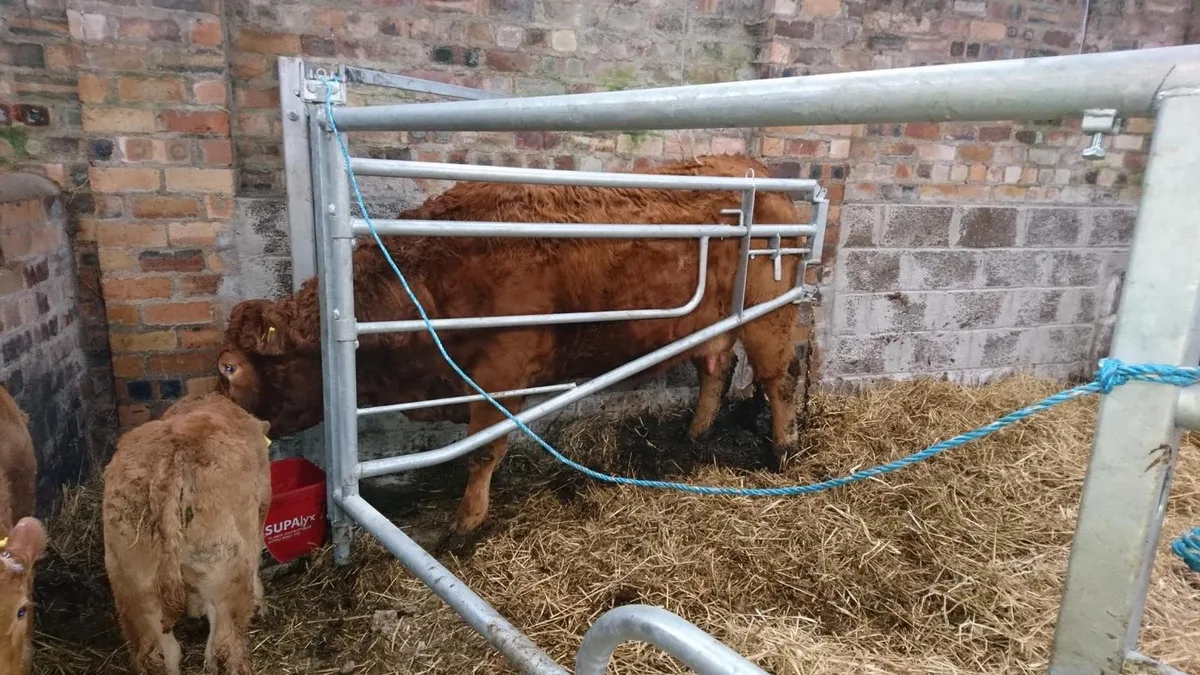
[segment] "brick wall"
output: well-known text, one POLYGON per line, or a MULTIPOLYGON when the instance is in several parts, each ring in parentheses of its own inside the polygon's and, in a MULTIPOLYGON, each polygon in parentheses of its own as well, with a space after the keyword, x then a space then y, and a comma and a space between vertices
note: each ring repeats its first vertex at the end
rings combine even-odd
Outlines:
POLYGON ((111 442, 112 408, 105 405, 106 393, 96 390, 89 374, 68 225, 65 209, 57 187, 45 178, 31 174, 9 172, 0 178, 0 380, 29 417, 29 427, 39 462, 39 508, 43 513, 56 496, 59 485, 79 479, 92 467, 92 459, 102 459, 111 442))
MULTIPOLYGON (((0 103, 45 106, 45 113, 8 113, 0 130, 44 143, 0 144, 0 160, 49 175, 68 191, 69 212, 82 212, 75 251, 82 279, 98 292, 81 308, 100 359, 111 341, 121 422, 126 425, 152 417, 180 393, 212 387, 213 348, 227 310, 238 298, 284 294, 292 285, 284 202, 276 56, 298 55, 318 64, 348 63, 518 95, 607 90, 862 69, 1177 44, 1200 34, 1194 0, 1135 3, 1092 0, 1085 11, 1081 0, 965 0, 919 3, 867 0, 669 0, 597 3, 580 0, 361 0, 280 4, 263 0, 26 0, 0 26, 0 103)), ((822 284, 824 300, 815 317, 827 380, 936 371, 972 377, 992 368, 986 344, 1013 343, 1004 365, 1035 366, 1057 373, 1086 364, 1105 344, 1111 289, 1119 285, 1124 241, 1092 243, 1098 222, 1116 219, 1138 199, 1151 123, 1133 119, 1100 162, 1086 162, 1077 118, 1027 124, 911 124, 607 134, 357 134, 354 152, 371 156, 518 166, 617 170, 700 153, 748 151, 765 159, 780 175, 820 178, 833 199, 822 284), (1041 278, 999 290, 988 276, 990 256, 1037 259, 1041 278), (986 326, 956 321, 961 304, 979 302, 1002 309, 986 326), (1051 353, 1041 346, 1049 330, 1071 329, 1080 346, 1071 354, 1051 353), (898 290, 927 308, 891 322, 888 296, 898 290), (949 281, 935 282, 948 260, 969 260, 949 281), (864 274, 862 264, 887 266, 897 260, 894 273, 864 274), (1044 212, 1079 227, 1039 225, 1044 212), (1004 249, 984 252, 971 241, 1002 241, 1004 249), (967 206, 999 209, 981 222, 967 206), (1040 312, 1024 309, 1037 296, 1040 312), (1044 306, 1057 296, 1053 318, 1044 306)), ((374 208, 384 212, 417 202, 445 186, 425 181, 364 181, 374 208)), ((353 104, 422 99, 387 90, 355 86, 353 104)))

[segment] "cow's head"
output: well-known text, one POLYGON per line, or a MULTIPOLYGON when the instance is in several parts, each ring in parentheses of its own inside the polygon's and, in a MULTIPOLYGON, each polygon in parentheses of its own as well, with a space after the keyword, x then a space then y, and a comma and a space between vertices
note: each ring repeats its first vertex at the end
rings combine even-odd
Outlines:
POLYGON ((32 661, 33 609, 33 587, 34 565, 42 556, 45 549, 45 533, 40 521, 31 517, 24 517, 0 539, 0 672, 27 675, 31 670, 32 661))
POLYGON ((292 313, 283 304, 267 300, 252 300, 239 303, 231 312, 218 358, 219 391, 251 414, 270 423, 272 439, 300 431, 319 423, 322 416, 321 377, 319 345, 308 344, 295 328, 292 313))

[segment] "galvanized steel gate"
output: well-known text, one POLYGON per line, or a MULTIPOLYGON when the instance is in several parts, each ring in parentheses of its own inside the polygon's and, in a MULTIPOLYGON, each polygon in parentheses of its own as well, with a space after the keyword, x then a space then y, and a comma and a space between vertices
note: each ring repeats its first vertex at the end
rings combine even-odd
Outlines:
MULTIPOLYGON (((344 104, 347 83, 383 85, 475 101, 336 108, 334 114, 341 131, 598 131, 938 121, 1032 120, 1082 115, 1085 133, 1115 134, 1124 116, 1158 117, 1111 356, 1127 361, 1195 365, 1200 358, 1200 229, 1193 221, 1200 208, 1200 46, 952 65, 619 92, 497 100, 496 94, 355 68, 337 68, 334 98, 344 104)), ((358 480, 437 464, 459 457, 517 428, 510 419, 438 450, 362 462, 357 457, 357 417, 477 399, 470 397, 357 409, 354 348, 359 334, 424 330, 422 321, 358 323, 354 318, 351 264, 352 239, 370 230, 351 214, 346 165, 324 120, 322 79, 299 59, 282 58, 279 62, 295 284, 320 274, 326 459, 336 560, 347 562, 351 521, 368 531, 525 673, 560 673, 564 670, 358 494, 358 480)), ((1200 418, 1200 396, 1165 385, 1132 382, 1106 396, 1101 406, 1049 672, 1117 674, 1134 648, 1174 462, 1146 465, 1146 452, 1166 446, 1172 458, 1183 426, 1195 429, 1200 418)), ((815 181, 570 172, 352 158, 356 175, 529 183, 743 191, 742 225, 684 226, 578 225, 374 220, 379 235, 663 238, 698 239, 701 264, 699 286, 690 303, 672 309, 433 320, 439 330, 681 316, 696 305, 703 292, 706 241, 713 236, 743 239, 742 280, 751 238, 774 238, 773 256, 796 255, 800 264, 819 259, 827 202, 815 181), (800 192, 816 205, 808 225, 752 224, 753 191, 800 192), (777 236, 810 236, 807 249, 779 250, 777 236)), ((602 673, 616 644, 627 639, 646 640, 665 649, 701 673, 760 673, 764 672, 684 620, 657 607, 617 607, 596 622, 581 644, 576 666, 579 675, 602 673)), ((530 422, 809 293, 800 274, 796 287, 767 303, 737 308, 733 316, 584 384, 555 385, 499 395, 563 392, 517 416, 530 422)))

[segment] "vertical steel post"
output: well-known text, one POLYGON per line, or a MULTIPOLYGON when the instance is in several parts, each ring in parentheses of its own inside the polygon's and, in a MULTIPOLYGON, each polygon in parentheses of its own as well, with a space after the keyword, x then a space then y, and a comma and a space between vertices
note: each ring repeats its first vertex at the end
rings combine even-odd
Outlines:
POLYGON ((298 290, 303 282, 314 274, 316 256, 315 245, 310 142, 310 124, 307 113, 307 107, 301 95, 306 66, 302 59, 293 57, 280 57, 278 61, 285 180, 289 226, 289 236, 292 264, 292 291, 298 290))
MULTIPOLYGON (((1135 647, 1180 434, 1175 422, 1175 403, 1180 391, 1172 385, 1135 382, 1114 389, 1101 403, 1050 662, 1050 675, 1118 675, 1128 652, 1135 647)), ((1200 342, 1197 338, 1200 299, 1200 227, 1196 219, 1200 209, 1200 135, 1195 126, 1200 117, 1200 89, 1195 88, 1194 68, 1191 81, 1173 85, 1171 76, 1163 83, 1157 120, 1111 355, 1126 362, 1195 365, 1200 358, 1200 342)), ((1182 66, 1176 72, 1181 80, 1188 69, 1182 66)))
POLYGON ((738 211, 740 225, 746 228, 745 234, 741 239, 739 253, 739 265, 735 277, 732 302, 733 315, 740 318, 743 314, 745 306, 745 294, 750 256, 751 236, 754 220, 753 216, 755 207, 755 190, 751 188, 743 191, 741 205, 738 211))
POLYGON ((356 323, 354 317, 352 253, 353 236, 350 221, 350 195, 346 169, 336 138, 323 123, 323 106, 310 106, 314 194, 314 213, 317 226, 318 267, 322 334, 321 346, 323 382, 326 472, 330 523, 336 565, 349 563, 351 522, 337 505, 339 501, 358 494, 358 481, 355 473, 358 457, 356 382, 356 323))

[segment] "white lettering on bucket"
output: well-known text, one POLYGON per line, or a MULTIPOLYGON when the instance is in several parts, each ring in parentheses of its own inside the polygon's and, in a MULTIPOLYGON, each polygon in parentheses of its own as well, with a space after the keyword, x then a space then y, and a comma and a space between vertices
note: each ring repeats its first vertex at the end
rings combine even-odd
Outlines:
POLYGON ((306 527, 314 521, 318 517, 315 515, 306 515, 266 525, 265 530, 265 536, 281 535, 289 531, 306 527))

